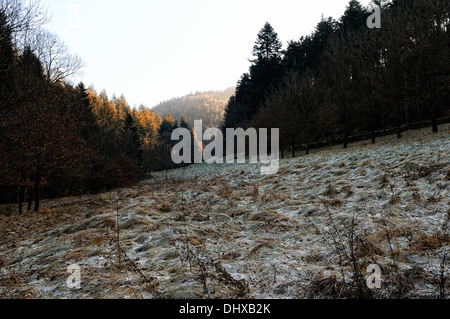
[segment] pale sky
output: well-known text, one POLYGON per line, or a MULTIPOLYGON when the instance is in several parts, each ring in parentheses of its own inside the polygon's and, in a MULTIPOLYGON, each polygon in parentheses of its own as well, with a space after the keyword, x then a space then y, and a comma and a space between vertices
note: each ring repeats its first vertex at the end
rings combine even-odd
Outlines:
MULTIPOLYGON (((82 76, 71 80, 76 83, 81 80, 88 86, 93 85, 99 93, 104 88, 109 96, 123 94, 131 106, 143 104, 151 108, 162 101, 199 91, 212 90, 223 90, 236 84, 242 74, 248 71, 252 49, 258 33, 266 21, 270 22, 286 47, 287 40, 296 40, 305 35, 310 34, 320 20, 321 16, 339 18, 344 12, 349 0, 146 0, 41 0, 53 20, 45 27, 60 36, 72 52, 80 56, 86 64, 82 76)), ((370 1, 361 1, 364 6, 370 1)))

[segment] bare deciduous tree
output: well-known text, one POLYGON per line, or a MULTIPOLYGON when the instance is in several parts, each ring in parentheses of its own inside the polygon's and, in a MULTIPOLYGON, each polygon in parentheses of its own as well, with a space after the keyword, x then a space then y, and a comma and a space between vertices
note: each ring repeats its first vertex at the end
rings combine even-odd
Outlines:
POLYGON ((46 30, 38 30, 29 37, 27 45, 33 49, 36 55, 42 62, 46 78, 52 83, 56 83, 64 81, 74 75, 79 73, 84 66, 83 60, 76 55, 71 55, 66 44, 61 40, 59 36, 46 30))
POLYGON ((30 32, 40 29, 43 25, 49 21, 49 19, 46 11, 42 6, 39 0, 34 0, 28 1, 25 5, 24 1, 18 0, 0 0, 0 14, 6 16, 6 23, 12 31, 15 45, 23 47, 24 42, 30 32))

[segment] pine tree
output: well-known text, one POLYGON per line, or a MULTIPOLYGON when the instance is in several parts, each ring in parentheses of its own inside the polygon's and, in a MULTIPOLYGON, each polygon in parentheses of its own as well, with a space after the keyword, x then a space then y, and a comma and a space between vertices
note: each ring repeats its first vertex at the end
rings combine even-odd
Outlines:
POLYGON ((260 31, 258 35, 257 39, 253 48, 253 56, 257 59, 253 61, 271 60, 274 59, 279 59, 281 55, 282 45, 281 41, 279 39, 277 34, 273 28, 267 21, 264 26, 260 31))
POLYGON ((282 45, 277 34, 269 23, 266 23, 258 34, 253 50, 253 55, 255 59, 251 60, 252 64, 248 73, 243 75, 237 86, 235 97, 228 104, 225 114, 225 127, 241 127, 248 128, 253 118, 258 112, 266 97, 282 78, 283 70, 281 65, 282 57, 282 45))

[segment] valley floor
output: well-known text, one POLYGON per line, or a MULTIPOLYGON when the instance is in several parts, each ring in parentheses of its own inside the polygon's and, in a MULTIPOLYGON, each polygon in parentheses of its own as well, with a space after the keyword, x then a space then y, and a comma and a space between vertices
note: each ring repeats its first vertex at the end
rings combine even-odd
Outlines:
POLYGON ((449 274, 449 233, 445 226, 450 217, 450 125, 444 125, 438 134, 432 134, 430 129, 408 132, 398 141, 394 135, 380 139, 375 146, 365 142, 354 144, 348 150, 328 149, 306 156, 283 160, 278 175, 261 176, 258 165, 197 165, 170 172, 168 180, 161 174, 134 187, 97 195, 43 201, 42 212, 13 216, 7 215, 16 207, 0 205, 0 298, 287 298, 350 298, 363 295, 385 298, 405 297, 422 298, 450 294, 449 285, 440 278, 449 274), (377 264, 382 272, 381 289, 369 290, 365 285, 367 266, 377 264), (67 269, 72 263, 81 266, 81 289, 69 289, 66 283, 69 276, 67 269), (115 227, 119 218, 120 231, 115 227))

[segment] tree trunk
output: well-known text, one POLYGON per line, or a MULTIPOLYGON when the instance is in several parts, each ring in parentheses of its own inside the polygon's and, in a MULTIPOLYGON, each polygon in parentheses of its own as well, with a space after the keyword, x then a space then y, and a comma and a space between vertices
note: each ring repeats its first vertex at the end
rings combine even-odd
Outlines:
POLYGON ((306 141, 306 155, 309 155, 310 154, 311 140, 311 128, 308 127, 306 141))
POLYGON ((345 124, 344 141, 344 149, 347 149, 348 147, 348 141, 349 137, 348 128, 347 120, 345 124))
POLYGON ((34 191, 34 198, 35 200, 34 211, 37 212, 39 211, 40 201, 39 197, 40 185, 40 177, 39 173, 36 173, 36 177, 34 191))
POLYGON ((423 128, 424 126, 421 114, 421 110, 419 105, 417 105, 417 108, 418 120, 420 124, 420 128, 423 128))
POLYGON ((348 123, 348 117, 347 110, 345 107, 344 124, 344 149, 347 149, 348 147, 349 132, 348 123))
POLYGON ((376 139, 375 128, 376 128, 375 121, 375 117, 373 109, 373 107, 371 111, 370 126, 371 132, 372 144, 374 144, 376 143, 376 139))
POLYGON ((382 105, 381 110, 381 117, 382 127, 383 135, 385 135, 386 131, 385 115, 384 111, 384 107, 382 105))
POLYGON ((405 115, 406 127, 408 131, 410 130, 409 121, 409 109, 407 105, 405 107, 405 115))
POLYGON ((28 204, 27 211, 31 211, 32 210, 33 194, 33 189, 31 188, 30 187, 27 191, 28 195, 27 193, 28 198, 27 196, 28 204))
POLYGON ((371 102, 370 107, 370 128, 371 132, 372 144, 375 144, 376 142, 376 138, 375 131, 376 127, 375 120, 376 122, 375 118, 376 118, 374 109, 375 109, 371 102))
POLYGON ((431 104, 431 109, 432 123, 432 127, 433 133, 437 133, 439 132, 438 125, 437 114, 435 104, 433 101, 431 104))
POLYGON ((24 193, 24 189, 23 187, 19 185, 18 188, 18 212, 20 216, 23 212, 23 205, 24 193))
POLYGON ((397 137, 398 139, 402 138, 402 117, 401 112, 402 108, 399 101, 395 103, 396 108, 396 112, 397 130, 397 137))
POLYGON ((400 123, 398 123, 397 126, 397 138, 400 139, 402 138, 402 128, 400 123))

